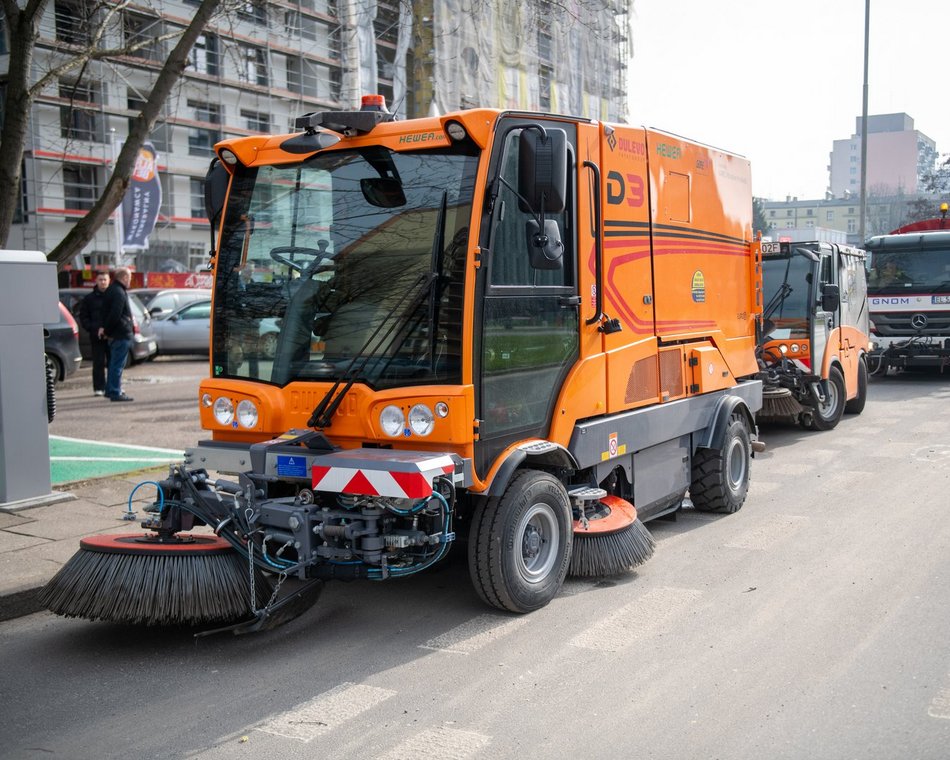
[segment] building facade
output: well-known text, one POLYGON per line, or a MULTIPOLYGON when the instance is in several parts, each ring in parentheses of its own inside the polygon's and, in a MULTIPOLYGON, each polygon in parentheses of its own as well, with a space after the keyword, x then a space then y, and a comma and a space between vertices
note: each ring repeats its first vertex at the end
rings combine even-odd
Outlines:
MULTIPOLYGON (((192 50, 188 67, 167 102, 150 138, 157 151, 162 194, 160 215, 147 249, 131 260, 138 269, 196 269, 207 262, 210 228, 204 217, 203 181, 216 141, 236 136, 292 131, 295 117, 310 111, 356 108, 361 93, 383 93, 394 112, 403 117, 433 115, 472 106, 542 110, 619 121, 626 112, 626 62, 630 52, 628 28, 631 0, 593 0, 569 9, 537 0, 514 4, 499 0, 244 0, 210 23, 192 50)), ((94 0, 51 0, 44 16, 35 55, 35 79, 88 43, 102 26, 102 46, 127 49, 124 53, 63 74, 34 101, 24 163, 21 208, 7 247, 50 251, 98 198, 129 124, 143 104, 176 37, 187 24, 199 0, 160 0, 121 7, 117 13, 94 0)), ((106 266, 120 260, 114 224, 104 226, 83 253, 85 265, 106 266)), ((0 80, 7 67, 5 46, 0 49, 0 80)))
MULTIPOLYGON (((860 200, 858 196, 845 198, 812 200, 800 200, 796 197, 787 197, 785 201, 761 200, 763 211, 769 228, 762 233, 776 240, 786 237, 798 241, 803 240, 802 231, 807 235, 809 230, 813 230, 816 239, 859 246, 864 242, 859 239, 860 217, 860 200), (829 229, 846 235, 845 241, 830 238, 824 233, 829 229)), ((925 207, 936 209, 943 197, 928 195, 899 195, 869 196, 867 201, 865 233, 867 237, 887 233, 921 216, 921 209, 925 207)))
MULTIPOLYGON (((921 181, 924 174, 933 169, 937 156, 936 146, 933 140, 914 128, 914 120, 905 113, 868 115, 867 176, 867 192, 882 196, 891 196, 901 194, 915 194, 921 191, 921 181)), ((829 163, 830 183, 829 192, 834 197, 841 198, 849 194, 859 196, 861 184, 861 163, 862 117, 857 117, 855 133, 850 138, 834 141, 829 163)))

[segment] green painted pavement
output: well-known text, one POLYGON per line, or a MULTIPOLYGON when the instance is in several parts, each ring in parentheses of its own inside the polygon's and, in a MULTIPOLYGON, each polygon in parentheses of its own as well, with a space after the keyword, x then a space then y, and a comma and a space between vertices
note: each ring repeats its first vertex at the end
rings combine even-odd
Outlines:
POLYGON ((53 485, 110 476, 147 469, 182 461, 184 452, 168 449, 95 441, 49 435, 51 479, 53 485))

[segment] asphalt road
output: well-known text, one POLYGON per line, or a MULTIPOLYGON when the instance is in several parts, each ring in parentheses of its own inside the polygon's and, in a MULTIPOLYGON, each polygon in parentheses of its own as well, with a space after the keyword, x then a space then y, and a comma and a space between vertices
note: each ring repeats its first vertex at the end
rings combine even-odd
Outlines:
MULTIPOLYGON (((683 511, 677 521, 649 523, 658 541, 657 554, 638 573, 602 581, 570 581, 553 604, 528 616, 508 616, 483 607, 470 587, 463 550, 437 571, 383 583, 330 584, 312 610, 281 628, 264 634, 193 639, 187 632, 142 630, 56 618, 44 613, 0 624, 3 677, 0 683, 0 756, 7 758, 235 758, 647 758, 944 759, 950 756, 950 429, 950 378, 899 376, 873 381, 866 411, 825 434, 778 426, 761 431, 769 449, 755 459, 747 504, 734 516, 711 516, 683 511)), ((170 420, 196 398, 189 374, 205 364, 187 364, 180 394, 149 384, 129 384, 137 403, 111 406, 106 412, 134 415, 139 434, 154 436, 151 413, 183 435, 193 423, 170 420)))

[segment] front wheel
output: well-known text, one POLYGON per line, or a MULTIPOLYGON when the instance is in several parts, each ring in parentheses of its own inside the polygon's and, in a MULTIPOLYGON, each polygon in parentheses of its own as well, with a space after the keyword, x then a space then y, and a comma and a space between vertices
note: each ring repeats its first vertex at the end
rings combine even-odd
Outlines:
POLYGON ((825 401, 810 409, 810 413, 803 415, 802 426, 808 429, 819 431, 825 431, 833 429, 839 423, 844 411, 846 394, 843 376, 838 366, 830 366, 828 379, 825 383, 825 401))
POLYGON ((560 590, 567 572, 572 549, 573 521, 569 499, 563 485, 549 473, 527 470, 516 476, 501 497, 485 500, 474 512, 469 543, 469 568, 473 584, 480 597, 488 604, 510 612, 525 613, 541 608, 550 602, 560 590))
POLYGON ((746 498, 750 483, 751 437, 745 420, 740 414, 734 414, 730 418, 722 446, 718 449, 698 449, 693 458, 690 498, 696 510, 734 513, 741 508, 746 498))
POLYGON ((861 358, 858 365, 857 382, 857 396, 846 402, 844 410, 846 414, 860 414, 863 410, 866 403, 868 387, 868 369, 865 359, 861 358))

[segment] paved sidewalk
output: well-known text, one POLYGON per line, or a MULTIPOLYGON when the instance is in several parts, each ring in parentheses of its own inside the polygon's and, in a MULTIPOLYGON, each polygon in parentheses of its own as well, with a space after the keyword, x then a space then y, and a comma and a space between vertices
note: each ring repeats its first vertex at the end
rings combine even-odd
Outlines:
POLYGON ((133 522, 122 518, 127 511, 130 493, 139 483, 164 479, 168 471, 166 467, 56 487, 49 500, 38 499, 39 505, 22 507, 17 505, 0 507, 0 621, 39 611, 38 595, 43 586, 78 549, 80 538, 94 534, 141 532, 142 508, 154 499, 155 487, 146 485, 136 491, 132 507, 137 517, 133 522))

